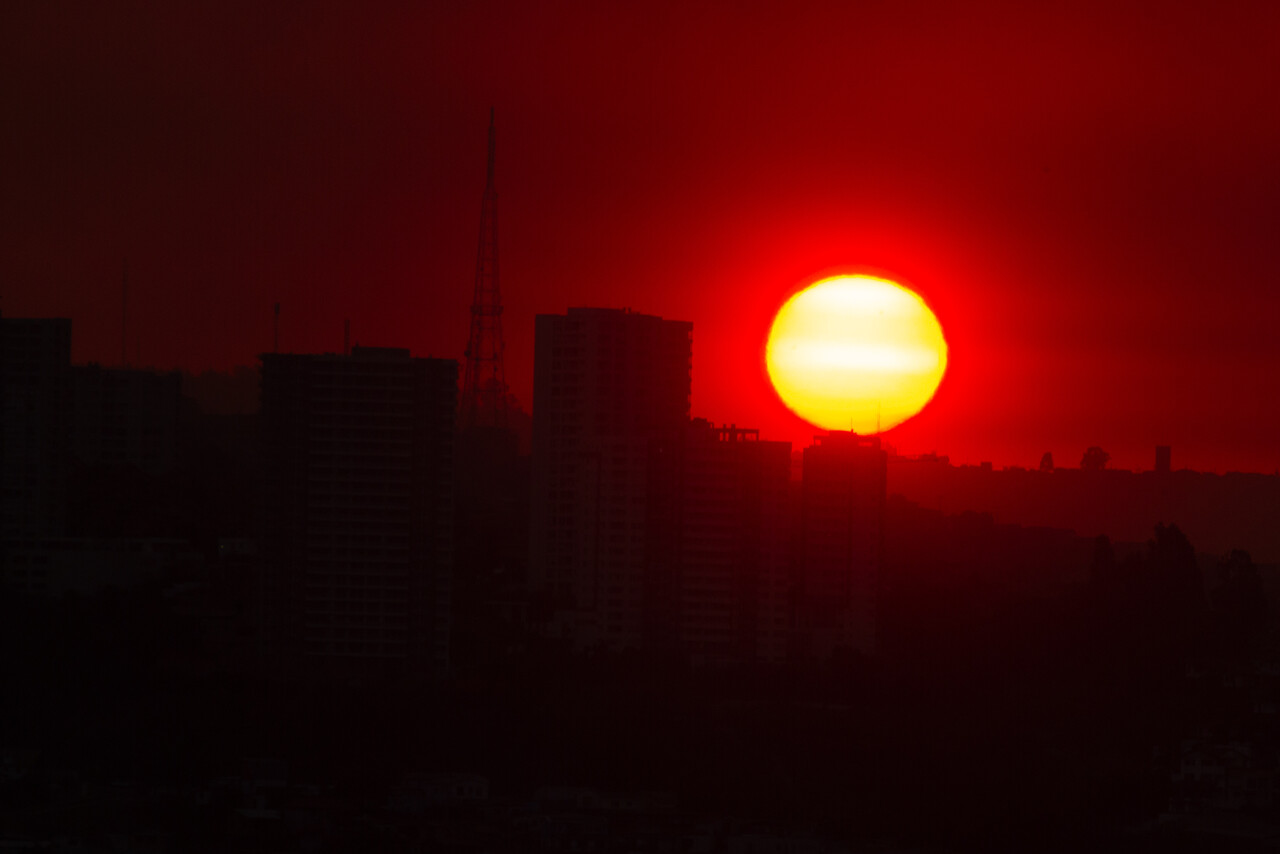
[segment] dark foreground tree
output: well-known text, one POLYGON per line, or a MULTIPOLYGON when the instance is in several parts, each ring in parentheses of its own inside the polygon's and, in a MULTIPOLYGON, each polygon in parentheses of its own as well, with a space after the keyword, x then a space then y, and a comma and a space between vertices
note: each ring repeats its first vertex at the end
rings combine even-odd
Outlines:
POLYGON ((1085 451, 1080 464, 1081 469, 1099 471, 1104 469, 1110 459, 1110 454, 1098 446, 1091 446, 1085 451))

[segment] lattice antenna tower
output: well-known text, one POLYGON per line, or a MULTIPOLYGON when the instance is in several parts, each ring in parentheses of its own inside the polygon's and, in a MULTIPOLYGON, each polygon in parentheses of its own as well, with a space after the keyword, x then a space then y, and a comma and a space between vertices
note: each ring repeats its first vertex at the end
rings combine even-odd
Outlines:
POLYGON ((473 300, 461 403, 461 426, 465 428, 478 426, 507 427, 508 392, 503 359, 505 347, 501 323, 502 307, 499 283, 497 205, 497 195, 494 182, 496 137, 493 110, 491 109, 488 139, 487 180, 483 198, 479 242, 473 300))

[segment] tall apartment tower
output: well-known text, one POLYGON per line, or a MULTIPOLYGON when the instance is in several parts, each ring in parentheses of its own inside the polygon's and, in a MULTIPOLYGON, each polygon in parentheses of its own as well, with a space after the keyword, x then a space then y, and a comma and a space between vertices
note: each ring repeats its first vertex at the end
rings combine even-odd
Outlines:
POLYGON ((63 534, 71 418, 70 319, 4 318, 0 320, 0 514, 0 538, 7 541, 32 537, 53 537, 63 534))
POLYGON ((646 630, 646 567, 649 543, 652 454, 659 440, 678 436, 689 420, 691 388, 692 324, 620 310, 571 307, 566 315, 541 315, 536 318, 533 443, 531 467, 531 583, 553 608, 552 630, 572 638, 578 646, 631 650, 642 645, 646 630))
POLYGON ((704 419, 692 419, 676 442, 663 443, 654 465, 654 523, 649 567, 650 587, 660 592, 652 611, 662 619, 660 635, 671 641, 685 660, 694 665, 745 665, 780 662, 787 654, 791 629, 790 525, 789 501, 791 444, 787 442, 761 441, 758 430, 713 425, 704 419))
POLYGON ((865 437, 851 433, 833 432, 815 437, 814 444, 804 450, 797 558, 798 562, 796 613, 800 654, 825 660, 838 650, 868 653, 875 647, 877 604, 883 560, 883 534, 886 498, 887 457, 877 437, 865 437))
POLYGON ((447 668, 452 548, 452 466, 458 369, 455 361, 411 358, 407 350, 355 347, 350 355, 262 355, 262 459, 265 472, 262 582, 258 592, 261 640, 269 662, 292 671, 322 675, 374 674, 426 678, 442 675, 447 668))

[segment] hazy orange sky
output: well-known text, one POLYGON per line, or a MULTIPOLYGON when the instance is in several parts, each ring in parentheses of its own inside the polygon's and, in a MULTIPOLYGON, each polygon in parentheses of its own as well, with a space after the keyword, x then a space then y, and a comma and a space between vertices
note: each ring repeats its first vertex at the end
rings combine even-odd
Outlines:
POLYGON ((1280 309, 1280 214, 1279 15, 1270 4, 1054 3, 581 4, 577 3, 289 4, 270 10, 257 3, 87 5, 38 2, 0 8, 0 154, 5 164, 0 199, 0 311, 11 316, 72 316, 75 360, 119 361, 120 266, 129 258, 132 351, 150 366, 228 369, 271 347, 271 303, 283 302, 282 349, 338 350, 346 317, 355 341, 460 358, 467 335, 489 106, 497 108, 499 208, 508 380, 526 407, 531 399, 533 315, 577 306, 617 306, 694 322, 694 413, 800 443, 811 433, 770 391, 761 356, 772 313, 803 281, 826 269, 873 268, 913 286, 937 312, 950 342, 949 373, 926 412, 887 434, 905 452, 936 450, 961 461, 1035 465, 1044 450, 1073 466, 1089 444, 1106 447, 1117 466, 1150 468, 1155 443, 1173 444, 1175 467, 1272 471, 1280 467, 1280 350, 1274 342, 1280 309))

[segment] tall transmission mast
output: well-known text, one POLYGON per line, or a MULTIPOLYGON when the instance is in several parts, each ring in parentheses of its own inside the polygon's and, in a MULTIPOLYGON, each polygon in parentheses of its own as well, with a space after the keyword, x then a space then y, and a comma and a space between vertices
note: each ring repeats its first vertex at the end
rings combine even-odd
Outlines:
POLYGON ((493 111, 491 107, 488 144, 487 180, 483 198, 478 252, 470 328, 461 403, 461 425, 464 429, 478 426, 507 427, 507 387, 503 360, 504 344, 501 321, 502 307, 499 283, 498 253, 497 196, 494 182, 496 137, 493 111))

